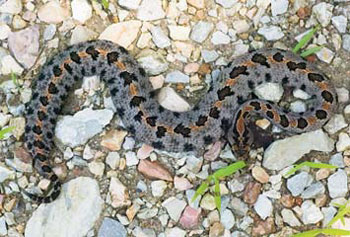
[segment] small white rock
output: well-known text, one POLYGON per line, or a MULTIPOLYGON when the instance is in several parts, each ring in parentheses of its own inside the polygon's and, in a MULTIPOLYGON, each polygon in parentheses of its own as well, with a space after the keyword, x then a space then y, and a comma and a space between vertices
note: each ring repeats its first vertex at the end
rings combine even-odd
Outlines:
POLYGON ((118 152, 109 152, 106 158, 106 162, 110 167, 111 169, 115 170, 119 165, 120 160, 120 156, 118 152))
POLYGON ((189 83, 189 76, 177 70, 171 72, 166 75, 165 82, 170 83, 189 83))
POLYGON ((350 147, 350 138, 348 134, 343 132, 341 132, 338 137, 338 142, 336 144, 336 148, 338 152, 341 152, 349 149, 350 147))
POLYGON ((332 23, 339 32, 340 33, 344 33, 346 32, 347 24, 347 18, 345 16, 341 15, 337 16, 332 17, 332 23))
POLYGON ((283 92, 283 87, 278 83, 264 83, 254 88, 254 93, 261 99, 277 102, 282 98, 283 92))
POLYGON ((276 26, 263 26, 258 30, 258 34, 262 35, 267 39, 265 40, 271 41, 275 41, 280 39, 283 38, 284 34, 281 29, 280 27, 276 26))
POLYGON ((207 50, 203 49, 202 51, 201 49, 201 54, 205 62, 207 63, 215 61, 219 56, 217 52, 214 50, 207 50))
POLYGON ((230 37, 222 32, 221 31, 217 31, 213 33, 211 40, 211 42, 215 45, 227 44, 230 43, 230 37))
POLYGON ((141 4, 138 9, 137 16, 138 19, 144 21, 150 21, 157 20, 161 19, 165 17, 165 13, 162 7, 162 4, 160 0, 143 0, 141 4))
POLYGON ((334 7, 332 4, 324 2, 321 2, 316 5, 314 5, 312 9, 312 13, 315 15, 317 19, 323 27, 326 27, 330 22, 333 14, 332 13, 334 7))
POLYGON ((323 215, 319 207, 318 207, 310 200, 305 200, 301 206, 302 214, 302 220, 304 224, 315 224, 321 220, 323 219, 323 215))
POLYGON ((284 222, 293 227, 300 226, 301 224, 297 217, 294 214, 292 210, 284 208, 281 212, 282 217, 284 222))
POLYGON ((4 39, 8 38, 8 36, 11 31, 10 27, 9 26, 5 24, 1 24, 0 27, 0 40, 4 40, 4 39))
POLYGON ((72 14, 74 19, 79 21, 81 23, 85 23, 92 15, 92 8, 88 1, 84 0, 74 0, 71 2, 72 14))
POLYGON ((337 132, 343 128, 344 128, 348 125, 347 124, 345 120, 343 115, 341 114, 336 114, 334 115, 333 115, 326 125, 324 127, 327 132, 331 134, 333 134, 337 132))
POLYGON ((167 183, 165 181, 161 180, 155 180, 157 181, 153 181, 151 184, 152 195, 155 197, 159 197, 163 196, 164 192, 165 191, 167 187, 167 183))
POLYGON ((152 27, 151 29, 152 39, 156 46, 160 48, 164 48, 170 46, 171 44, 170 39, 168 37, 161 28, 162 27, 156 26, 158 27, 152 27))
POLYGON ((190 108, 190 106, 186 100, 185 100, 180 96, 170 87, 163 87, 160 91, 158 95, 158 100, 159 102, 163 107, 173 111, 180 112, 188 111, 190 108))
POLYGON ((118 4, 123 7, 125 7, 125 8, 134 10, 138 8, 140 4, 141 0, 118 0, 118 4))
POLYGON ((213 23, 209 22, 201 21, 195 25, 193 26, 192 31, 190 37, 193 40, 198 43, 202 43, 208 37, 214 26, 213 23))
POLYGON ((254 209, 261 218, 261 219, 265 220, 267 217, 271 216, 273 209, 273 207, 271 202, 265 195, 261 194, 260 194, 255 204, 254 205, 254 209))
POLYGON ((163 207, 165 207, 171 219, 177 222, 179 220, 180 216, 186 205, 186 203, 184 200, 180 200, 174 197, 167 198, 162 204, 163 207))
POLYGON ((170 36, 173 40, 177 40, 184 41, 189 39, 189 35, 191 30, 191 28, 186 26, 177 26, 169 25, 168 28, 170 32, 170 36))
POLYGON ((338 171, 330 176, 329 177, 327 180, 327 183, 330 197, 332 198, 345 197, 348 191, 348 180, 347 175, 345 171, 341 169, 338 169, 338 171))
POLYGON ((271 12, 273 16, 275 16, 283 14, 287 11, 289 2, 288 0, 271 0, 271 12))

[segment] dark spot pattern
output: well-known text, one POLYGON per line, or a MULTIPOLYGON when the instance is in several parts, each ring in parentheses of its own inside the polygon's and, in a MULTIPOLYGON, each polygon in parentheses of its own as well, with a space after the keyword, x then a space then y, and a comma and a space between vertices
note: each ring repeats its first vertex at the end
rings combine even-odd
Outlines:
POLYGON ((62 75, 62 71, 58 65, 55 65, 53 68, 53 73, 55 77, 58 77, 62 75))
POLYGON ((267 117, 271 118, 269 119, 274 119, 274 113, 271 111, 267 111, 266 113, 267 117))
POLYGON ((131 99, 130 103, 131 107, 139 106, 141 103, 146 101, 147 100, 143 97, 139 96, 135 96, 131 99))
POLYGON ((190 137, 191 129, 187 127, 183 126, 183 124, 181 123, 179 124, 175 127, 174 132, 180 134, 184 137, 190 137))
POLYGON ((51 94, 57 94, 59 92, 56 86, 53 82, 50 82, 48 89, 48 92, 51 94))
POLYGON ((47 106, 48 104, 48 98, 45 96, 41 96, 39 99, 41 103, 43 106, 47 106))
POLYGON ((257 53, 255 54, 254 54, 251 60, 253 61, 251 62, 257 63, 263 66, 267 66, 265 67, 270 68, 270 66, 267 60, 266 56, 262 55, 264 54, 257 53))
POLYGON ((124 80, 124 86, 130 85, 133 81, 137 81, 137 78, 135 74, 127 72, 128 71, 124 71, 120 73, 120 77, 124 80))
POLYGON ((218 108, 216 107, 214 107, 210 109, 209 116, 215 119, 218 119, 220 114, 220 112, 218 108))
POLYGON ((86 49, 86 53, 90 55, 91 56, 93 60, 97 60, 99 56, 99 52, 92 46, 90 46, 86 49))
POLYGON ((158 142, 152 142, 151 146, 152 144, 152 148, 153 147, 156 149, 163 149, 164 147, 163 143, 160 141, 156 141, 158 142))
POLYGON ((249 71, 248 73, 247 68, 246 66, 236 66, 238 67, 234 67, 230 73, 230 78, 233 79, 241 75, 249 75, 249 71))
POLYGON ((185 143, 184 146, 184 150, 185 152, 189 152, 194 150, 194 148, 193 144, 187 143, 185 143))
POLYGON ((156 116, 150 116, 152 117, 147 117, 146 120, 147 124, 148 124, 153 127, 156 126, 156 122, 158 117, 156 116))
POLYGON ((63 66, 66 71, 70 74, 74 73, 73 72, 73 69, 72 68, 69 64, 65 63, 64 64, 63 66))
POLYGON ((284 57, 280 52, 278 52, 273 55, 273 59, 277 62, 282 62, 284 57))
POLYGON ((196 126, 204 126, 208 118, 207 116, 201 115, 200 115, 196 123, 196 126))
POLYGON ((220 101, 224 100, 225 98, 226 97, 231 96, 235 94, 231 89, 229 86, 225 86, 224 88, 218 90, 217 94, 220 101))
POLYGON ((333 103, 333 96, 329 91, 325 90, 321 92, 321 94, 324 100, 330 103, 333 103))
POLYGON ((308 125, 308 124, 307 120, 301 117, 301 119, 300 117, 297 121, 297 127, 301 129, 305 129, 308 125))
POLYGON ((292 61, 289 61, 287 64, 288 69, 292 71, 295 71, 297 69, 306 69, 306 63, 304 62, 296 63, 292 61))
POLYGON ((161 138, 165 136, 166 131, 167 131, 165 127, 161 126, 158 126, 157 129, 156 134, 157 138, 161 138))
POLYGON ((253 106, 256 111, 257 111, 261 110, 261 106, 259 102, 255 101, 250 102, 250 105, 253 106))
POLYGON ((280 115, 280 125, 285 128, 289 126, 289 122, 287 117, 284 115, 280 115))
POLYGON ((324 81, 324 77, 320 74, 316 73, 309 73, 308 75, 308 79, 313 82, 320 82, 324 81))
POLYGON ((322 120, 327 118, 327 112, 324 110, 317 110, 315 114, 317 118, 322 120))
POLYGON ((81 64, 81 59, 77 53, 75 52, 71 52, 70 55, 71 60, 76 63, 79 64, 81 64))
POLYGON ((145 114, 141 111, 140 111, 134 116, 134 120, 140 123, 141 123, 142 119, 142 116, 145 114))
POLYGON ((214 143, 213 142, 213 137, 209 135, 205 136, 204 136, 203 140, 204 138, 204 144, 207 145, 214 143))
POLYGON ((114 63, 118 61, 119 53, 117 52, 111 52, 107 54, 107 60, 108 64, 110 64, 114 63))

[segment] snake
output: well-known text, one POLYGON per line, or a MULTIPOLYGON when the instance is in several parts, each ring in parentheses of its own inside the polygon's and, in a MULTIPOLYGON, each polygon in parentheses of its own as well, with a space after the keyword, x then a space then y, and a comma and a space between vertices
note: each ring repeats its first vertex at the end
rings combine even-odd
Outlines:
POLYGON ((33 159, 33 166, 41 176, 51 181, 50 194, 40 195, 25 192, 32 200, 41 203, 50 203, 59 196, 62 184, 50 165, 50 154, 54 146, 54 136, 55 126, 63 104, 71 88, 84 77, 98 75, 107 86, 117 114, 128 132, 134 135, 137 142, 148 144, 156 149, 172 152, 196 152, 221 139, 228 141, 235 153, 240 155, 245 153, 251 149, 253 135, 251 129, 247 126, 253 115, 263 117, 282 130, 296 134, 314 130, 323 126, 330 118, 334 114, 337 103, 337 98, 334 87, 326 75, 322 72, 312 63, 307 61, 290 51, 272 48, 257 49, 237 57, 220 69, 220 74, 210 85, 207 92, 198 103, 193 106, 191 110, 183 112, 178 112, 169 110, 160 105, 157 99, 157 92, 153 89, 146 72, 130 54, 126 49, 110 41, 104 40, 94 40, 71 45, 54 56, 44 64, 32 84, 32 99, 27 103, 25 112, 26 122, 24 140, 26 146, 33 159), (305 112, 295 112, 275 102, 261 99, 255 95, 254 88, 265 83, 278 83, 284 88, 299 89, 312 96, 305 112))

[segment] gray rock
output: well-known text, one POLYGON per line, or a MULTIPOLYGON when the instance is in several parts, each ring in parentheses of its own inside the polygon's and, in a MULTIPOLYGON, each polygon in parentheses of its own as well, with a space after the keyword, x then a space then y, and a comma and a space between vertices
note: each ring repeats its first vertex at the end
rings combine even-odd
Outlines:
POLYGON ((346 32, 347 22, 347 18, 345 16, 341 15, 337 16, 332 17, 332 23, 334 26, 339 32, 340 33, 344 33, 346 32))
POLYGON ((271 12, 273 16, 275 16, 283 14, 287 11, 289 2, 287 1, 289 0, 272 0, 271 3, 271 12))
POLYGON ((189 83, 189 76, 177 70, 171 72, 166 75, 165 82, 170 83, 189 83))
POLYGON ((82 237, 86 235, 94 226, 101 213, 103 204, 103 200, 101 199, 98 184, 95 180, 87 177, 79 177, 64 184, 60 195, 57 200, 51 203, 39 206, 33 213, 33 214, 27 223, 25 231, 25 236, 44 236, 48 233, 57 236, 69 236, 82 237))
POLYGON ((0 216, 0 236, 6 236, 7 234, 7 228, 5 218, 3 215, 1 218, 0 216))
POLYGON ((204 21, 200 21, 195 25, 193 26, 192 31, 190 37, 193 40, 198 43, 202 43, 205 39, 206 40, 212 30, 214 26, 213 23, 206 22, 204 21))
POLYGON ((212 36, 211 41, 214 45, 229 44, 231 39, 230 38, 229 36, 220 31, 215 31, 217 32, 214 32, 212 36))
POLYGON ((164 48, 170 46, 171 44, 171 42, 169 38, 159 26, 156 26, 151 28, 152 39, 156 46, 160 48, 164 48))
POLYGON ((312 11, 312 13, 324 28, 325 27, 330 23, 332 17, 332 13, 334 6, 331 4, 325 2, 321 2, 313 6, 312 11))
POLYGON ((330 197, 332 198, 345 197, 348 191, 348 186, 347 181, 348 183, 347 176, 347 175, 345 171, 341 169, 338 170, 338 171, 330 176, 329 177, 327 181, 328 188, 330 197))
POLYGON ((221 216, 221 222, 225 228, 225 229, 229 230, 234 226, 235 222, 235 218, 231 211, 228 209, 226 209, 222 211, 221 216))
POLYGON ((344 128, 348 125, 347 124, 345 120, 343 115, 341 114, 336 114, 332 116, 332 117, 327 123, 324 127, 327 132, 331 134, 333 134, 337 132, 343 128, 344 128))
POLYGON ((98 237, 125 237, 127 236, 127 232, 124 226, 119 222, 111 218, 106 217, 103 221, 101 226, 98 232, 98 237))
POLYGON ((201 54, 203 58, 206 63, 215 61, 219 56, 217 52, 214 50, 207 50, 203 49, 202 51, 201 49, 201 54))
POLYGON ((51 40, 55 34, 56 32, 56 26, 57 25, 51 24, 47 26, 46 27, 43 34, 44 40, 51 40))
POLYGON ((344 34, 342 38, 343 44, 342 42, 342 46, 344 49, 345 50, 349 52, 350 52, 350 34, 344 34))
POLYGON ((305 200, 301 206, 302 216, 302 220, 304 224, 314 224, 318 222, 323 219, 323 215, 319 208, 310 200, 307 200, 306 202, 305 200))
POLYGON ((280 39, 283 38, 284 34, 281 29, 280 27, 276 26, 264 26, 258 30, 258 34, 262 35, 264 36, 266 40, 271 41, 275 41, 280 39))
POLYGON ((240 199, 236 197, 233 197, 231 203, 231 208, 235 214, 236 214, 240 216, 245 216, 247 213, 249 209, 247 204, 245 203, 240 199))
POLYGON ((271 202, 264 194, 260 194, 255 204, 254 205, 254 209, 261 218, 261 219, 265 220, 267 217, 271 216, 273 209, 272 203, 271 202))
POLYGON ((10 179, 14 179, 15 177, 15 171, 13 170, 11 170, 6 167, 2 165, 0 165, 0 183, 4 182, 6 180, 10 179))
POLYGON ((336 214, 337 213, 337 209, 332 206, 328 207, 325 207, 321 209, 322 212, 324 216, 323 225, 324 228, 333 218, 336 214))
POLYGON ((184 200, 180 200, 174 197, 167 198, 162 204, 163 207, 165 207, 171 219, 177 222, 180 218, 182 212, 186 206, 186 202, 184 200))
POLYGON ((165 13, 162 7, 162 4, 160 0, 143 0, 141 4, 138 9, 137 15, 137 19, 144 21, 151 21, 161 19, 165 17, 165 13))
POLYGON ((138 8, 141 1, 142 0, 118 0, 118 3, 119 5, 128 9, 133 9, 133 10, 138 8))
POLYGON ((235 3, 236 5, 237 1, 238 0, 215 0, 217 4, 218 4, 225 8, 230 8, 234 6, 235 3))
POLYGON ((39 54, 39 29, 38 25, 35 25, 19 31, 10 33, 8 39, 9 48, 10 50, 20 64, 21 63, 25 68, 29 68, 33 66, 39 54))
POLYGON ((273 142, 266 150, 264 154, 263 166, 268 169, 276 170, 280 170, 288 166, 293 164, 303 156, 303 155, 308 153, 312 150, 328 152, 332 151, 334 148, 334 141, 325 133, 320 129, 315 131, 309 132, 299 135, 297 135, 273 142), (298 147, 298 149, 294 148, 298 147), (283 159, 280 158, 283 157, 283 159))
POLYGON ((333 155, 332 154, 330 161, 328 162, 332 165, 334 165, 338 167, 339 168, 344 168, 345 166, 342 153, 337 153, 333 155))
POLYGON ((144 50, 137 56, 137 60, 140 65, 144 68, 149 75, 157 75, 161 73, 166 71, 168 68, 168 64, 161 54, 158 54, 157 52, 150 50, 144 50))
POLYGON ((293 196, 297 196, 301 194, 304 190, 305 188, 311 184, 312 180, 312 176, 308 174, 309 173, 303 171, 298 174, 287 180, 287 187, 293 196))
POLYGON ((282 97, 283 93, 283 87, 278 83, 264 83, 260 85, 259 85, 254 88, 254 93, 261 99, 278 102, 282 97))
POLYGON ((301 224, 297 217, 294 214, 292 210, 284 208, 281 212, 282 217, 284 222, 293 227, 300 226, 301 224))
POLYGON ((320 195, 325 193, 325 188, 322 182, 315 182, 308 187, 302 192, 301 197, 304 199, 308 199, 315 198, 320 195))
POLYGON ((113 111, 105 109, 101 110, 93 110, 90 108, 88 108, 78 112, 72 116, 68 115, 59 120, 55 129, 55 133, 57 137, 63 144, 71 147, 75 147, 79 145, 85 144, 89 139, 102 131, 103 127, 107 125, 113 117, 113 111))

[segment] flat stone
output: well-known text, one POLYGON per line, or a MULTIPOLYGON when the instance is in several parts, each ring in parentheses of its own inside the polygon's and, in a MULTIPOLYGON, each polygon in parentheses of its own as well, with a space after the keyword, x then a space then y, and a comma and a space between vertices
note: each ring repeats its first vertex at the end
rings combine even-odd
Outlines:
POLYGON ((254 93, 261 99, 277 102, 282 98, 283 92, 283 87, 278 83, 264 83, 254 88, 254 93))
POLYGON ((343 132, 340 132, 338 138, 338 142, 336 144, 336 150, 339 152, 341 152, 349 149, 350 147, 350 138, 348 134, 343 132))
POLYGON ((325 193, 325 188, 321 181, 319 181, 312 184, 308 187, 302 192, 301 197, 304 199, 308 199, 315 198, 325 193))
POLYGON ((200 203, 200 207, 204 208, 203 209, 212 211, 213 210, 216 208, 214 197, 214 196, 210 195, 212 194, 206 193, 203 197, 200 203))
POLYGON ((282 217, 284 222, 293 227, 300 226, 301 224, 297 217, 294 214, 292 210, 284 208, 281 212, 282 217))
POLYGON ((0 235, 3 236, 7 236, 8 230, 7 232, 7 227, 5 217, 3 216, 1 217, 0 218, 0 235))
POLYGON ((327 180, 327 183, 330 197, 332 198, 345 197, 348 191, 348 182, 347 175, 345 171, 341 169, 338 169, 338 171, 330 176, 329 177, 327 180))
POLYGON ((233 28, 236 30, 237 34, 240 34, 248 31, 250 27, 250 24, 245 20, 238 20, 233 22, 233 28))
POLYGON ((0 165, 0 183, 2 183, 6 180, 13 180, 15 177, 15 171, 9 169, 5 166, 0 165))
POLYGON ((33 66, 38 56, 39 52, 39 29, 38 25, 35 25, 19 31, 10 33, 8 38, 9 48, 15 57, 25 68, 29 68, 33 66))
POLYGON ((187 26, 179 26, 169 25, 168 27, 170 34, 170 36, 173 40, 177 40, 184 41, 189 39, 189 35, 191 30, 191 28, 187 26))
POLYGON ((137 56, 137 60, 138 62, 145 70, 149 75, 157 75, 161 73, 166 71, 168 68, 168 62, 164 59, 162 55, 154 51, 150 50, 144 50, 137 56))
POLYGON ((334 147, 334 141, 330 138, 320 129, 315 131, 309 132, 273 142, 266 150, 264 154, 263 166, 268 169, 275 170, 280 170, 295 163, 298 160, 305 154, 309 153, 312 150, 327 152, 333 151, 334 147), (295 149, 296 146, 299 149, 295 149), (283 157, 283 159, 280 158, 283 157))
POLYGON ((162 87, 158 95, 158 100, 161 106, 172 111, 181 112, 187 111, 190 110, 190 106, 186 100, 185 100, 180 96, 170 87, 162 87))
POLYGON ((116 151, 120 150, 125 137, 127 134, 127 132, 123 130, 113 130, 115 129, 108 131, 102 138, 101 144, 102 146, 107 148, 112 151, 116 151))
POLYGON ((317 52, 316 53, 317 57, 322 61, 327 63, 330 64, 333 59, 335 55, 335 53, 331 50, 325 47, 323 47, 317 52))
POLYGON ((137 15, 137 19, 144 21, 150 21, 157 20, 161 19, 165 17, 165 13, 162 7, 162 4, 160 0, 143 0, 141 4, 138 9, 137 15))
POLYGON ((330 161, 328 162, 332 165, 334 165, 338 167, 339 168, 343 168, 345 167, 344 160, 342 153, 337 153, 333 155, 332 154, 330 161))
POLYGON ((140 162, 138 166, 138 171, 147 177, 153 179, 160 179, 168 181, 173 181, 173 179, 171 173, 164 167, 159 163, 157 162, 153 162, 146 159, 144 160, 140 160, 140 162))
POLYGON ((331 18, 332 23, 336 29, 337 29, 339 33, 344 33, 346 32, 347 22, 348 22, 346 17, 342 15, 338 15, 340 16, 335 16, 331 18))
POLYGON ((12 15, 19 14, 22 10, 22 1, 20 0, 7 0, 3 1, 0 1, 0 12, 3 13, 14 14, 12 15))
POLYGON ((229 36, 220 31, 215 31, 217 32, 214 32, 212 36, 211 41, 214 45, 229 44, 231 40, 229 36))
POLYGON ((135 20, 132 20, 128 21, 112 24, 107 27, 101 34, 98 38, 104 40, 109 40, 117 44, 126 48, 133 42, 134 42, 138 35, 141 25, 142 25, 140 21, 135 20))
POLYGON ((313 6, 312 10, 312 14, 314 14, 316 18, 323 27, 326 27, 330 22, 333 14, 332 13, 334 6, 331 4, 325 2, 321 2, 313 6))
POLYGON ((71 2, 72 14, 73 18, 81 23, 85 23, 87 20, 91 18, 92 14, 92 8, 88 1, 86 0, 74 0, 71 2))
POLYGON ((165 181, 161 180, 155 180, 157 181, 152 181, 151 185, 152 195, 155 197, 159 197, 163 196, 164 192, 165 191, 167 187, 167 183, 165 181))
POLYGON ((26 226, 25 231, 25 236, 44 236, 48 233, 51 233, 50 236, 71 236, 82 237, 87 235, 87 234, 94 226, 101 214, 103 203, 102 198, 101 200, 98 184, 95 180, 87 177, 79 177, 64 184, 60 196, 52 203, 40 205, 33 213, 26 226))
POLYGON ((58 120, 57 125, 55 129, 55 133, 57 137, 63 144, 71 147, 75 147, 79 145, 85 144, 89 139, 102 131, 103 127, 107 125, 113 117, 113 111, 105 109, 101 110, 93 110, 90 108, 88 108, 78 112, 72 116, 68 115, 58 120))
POLYGON ((342 46, 344 49, 345 50, 349 52, 350 52, 350 34, 344 34, 342 38, 343 44, 342 42, 342 46))
POLYGON ((237 2, 237 0, 215 0, 215 2, 225 8, 230 8, 234 6, 237 2))
POLYGON ((201 9, 205 7, 205 0, 187 0, 187 3, 199 9, 201 9))
POLYGON ((165 236, 168 237, 185 237, 186 235, 186 231, 183 230, 178 227, 173 227, 175 228, 167 228, 165 231, 165 236))
POLYGON ((48 23, 52 23, 56 24, 61 22, 67 19, 70 15, 69 11, 67 6, 62 6, 56 1, 49 1, 44 5, 39 8, 38 12, 38 16, 41 21, 48 23))
POLYGON ((11 55, 7 55, 1 58, 1 74, 6 75, 10 75, 8 74, 14 73, 20 75, 24 70, 16 61, 11 55))
POLYGON ((124 185, 118 178, 114 177, 112 177, 110 183, 109 189, 110 199, 110 203, 114 208, 118 208, 126 206, 129 206, 131 203, 129 196, 128 190, 127 189, 124 185))
POLYGON ((201 209, 195 209, 187 205, 180 219, 180 224, 186 229, 192 229, 198 226, 200 216, 201 212, 201 209))
POLYGON ((9 34, 10 34, 11 30, 11 29, 8 25, 4 24, 0 24, 0 40, 2 40, 7 39, 9 34))
POLYGON ((255 204, 254 205, 254 209, 260 217, 260 218, 264 220, 268 217, 271 216, 273 209, 272 203, 271 202, 265 195, 261 194, 260 194, 255 204))
POLYGON ((293 196, 297 196, 301 194, 304 190, 305 188, 311 184, 312 180, 312 176, 308 174, 309 173, 303 171, 296 175, 295 175, 287 180, 287 187, 293 196))
POLYGON ((189 83, 189 76, 177 70, 171 72, 166 75, 165 82, 170 83, 189 83))
POLYGON ((289 4, 288 0, 271 0, 271 12, 273 16, 281 15, 288 11, 288 5, 289 4))
POLYGON ((203 21, 199 21, 198 23, 193 26, 192 31, 190 37, 193 40, 198 43, 201 43, 206 40, 212 30, 214 26, 213 23, 203 21))
POLYGON ((118 0, 118 4, 121 6, 126 8, 129 9, 133 10, 138 9, 138 8, 140 4, 141 0, 118 0))
POLYGON ((302 216, 302 220, 305 225, 310 224, 315 224, 322 220, 323 219, 323 215, 319 207, 318 207, 310 200, 305 200, 301 206, 302 216))
POLYGON ((207 63, 215 61, 219 56, 217 52, 214 50, 207 50, 203 49, 202 51, 201 49, 201 54, 205 62, 207 63))
POLYGON ((167 198, 162 204, 163 207, 165 207, 171 219, 177 222, 180 218, 182 212, 186 206, 186 202, 182 200, 180 200, 174 197, 167 198))
POLYGON ((221 222, 225 228, 225 229, 229 230, 234 226, 235 222, 235 218, 233 214, 229 209, 226 209, 222 211, 220 220, 221 222))
POLYGON ((327 132, 331 134, 334 134, 343 128, 344 128, 348 125, 347 124, 345 120, 343 115, 341 114, 337 114, 333 115, 326 125, 324 127, 327 132))
POLYGON ((120 237, 125 237, 127 236, 127 232, 124 226, 119 222, 111 218, 105 217, 103 220, 101 227, 99 229, 98 233, 98 237, 113 237, 111 236, 120 237))
POLYGON ((264 36, 266 40, 271 41, 275 41, 280 39, 284 37, 284 33, 282 31, 280 27, 276 26, 263 26, 258 30, 258 34, 262 35, 264 36))
POLYGON ((171 44, 171 42, 169 38, 164 32, 161 27, 157 26, 151 28, 152 39, 156 46, 160 48, 164 48, 170 46, 171 44))

